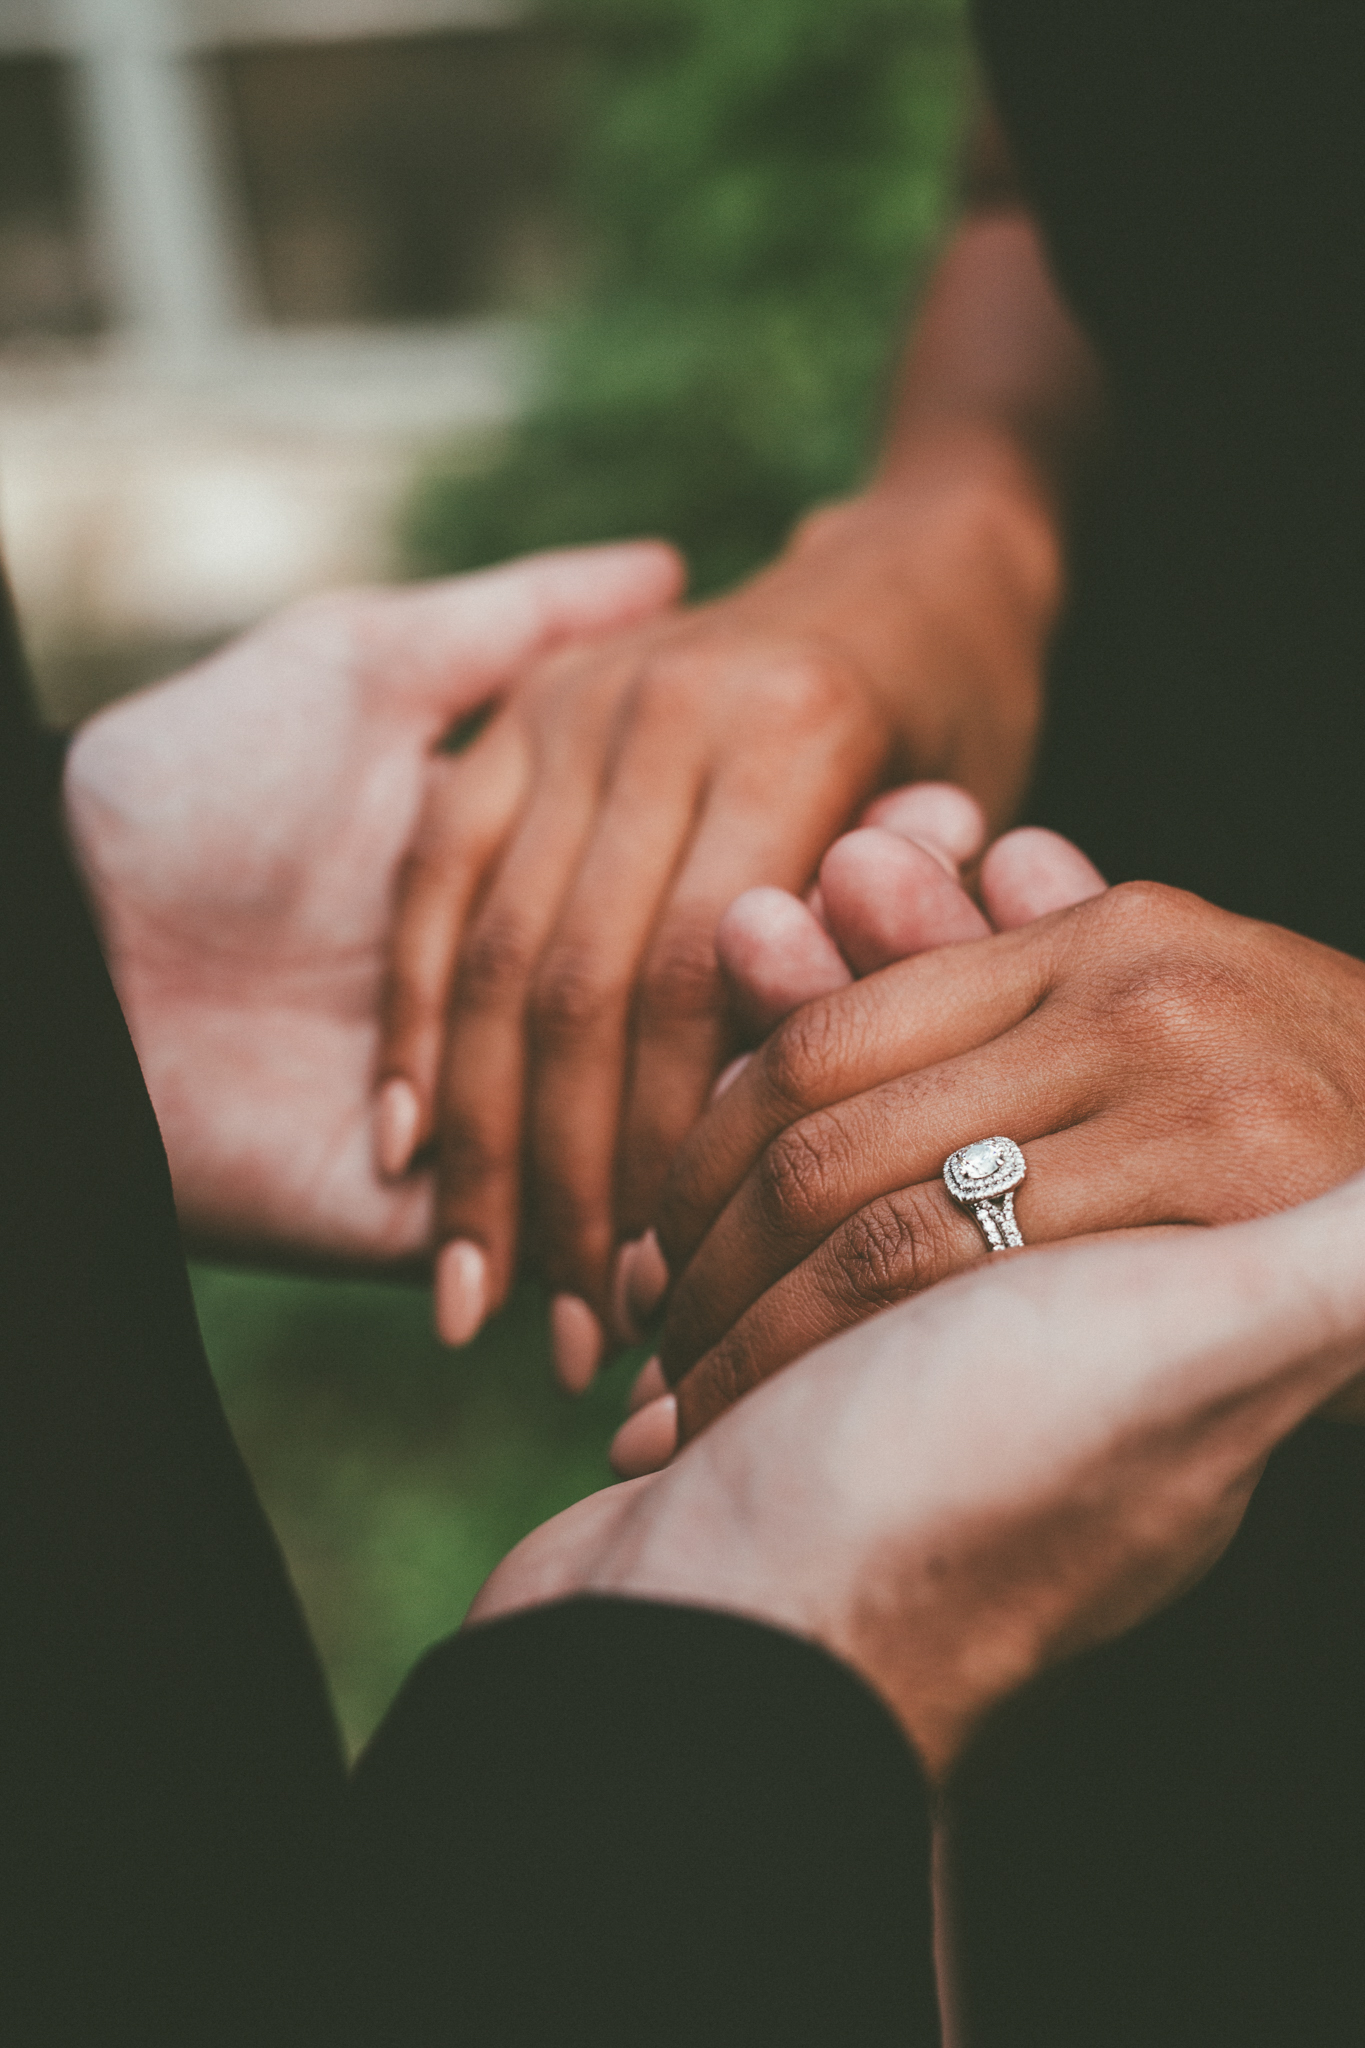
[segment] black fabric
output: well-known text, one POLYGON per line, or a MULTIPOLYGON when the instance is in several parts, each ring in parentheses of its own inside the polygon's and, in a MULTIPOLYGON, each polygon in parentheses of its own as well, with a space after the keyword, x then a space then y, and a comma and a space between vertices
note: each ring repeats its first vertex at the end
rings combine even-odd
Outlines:
POLYGON ((329 1702, 277 1550, 225 1426, 200 1345, 158 1132, 113 990, 54 823, 50 758, 29 723, 12 625, 6 616, 0 693, 0 1213, 0 1907, 0 2036, 15 2041, 213 2042, 296 2023, 290 2008, 318 1865, 344 1784, 329 1702))
POLYGON ((1356 2048, 1365 2038, 1365 1431, 1316 1422, 1273 1457, 1232 1550, 1198 1589, 1127 1637, 1059 1674, 1009 1710, 960 1772, 952 1812, 955 1915, 970 2048, 1356 2048))
POLYGON ((892 2043, 927 2048, 936 2039, 929 1932, 927 1800, 909 1751, 886 1712, 849 1673, 810 1647, 732 1618, 619 1604, 555 1609, 460 1638, 426 1661, 383 1726, 349 1799, 325 1687, 276 1546, 227 1431, 200 1346, 158 1133, 129 1038, 56 827, 53 749, 32 729, 13 628, 0 591, 0 1884, 0 2040, 21 2048, 308 2048, 315 2043, 626 2048, 678 2040, 892 2043))
POLYGON ((721 1615, 604 1600, 581 1601, 475 1629, 437 1650, 414 1673, 360 1767, 355 1785, 348 1889, 364 1974, 353 1995, 366 2040, 430 2041, 432 2010, 460 2013, 464 2039, 511 2048, 579 2040, 636 2048, 857 2043, 864 2048, 937 2042, 938 2028, 929 1946, 929 1834, 920 1776, 891 1716, 848 1670, 787 1636, 721 1615), (524 1927, 525 1952, 511 1951, 499 1928, 524 1927))
MULTIPOLYGON (((1153 876, 1365 955, 1365 855, 1356 800, 1365 736, 1365 7, 1339 0, 975 0, 982 54, 1063 288, 1106 363, 1114 402, 1116 458, 1076 539, 1071 608, 1054 656, 1048 726, 1032 801, 1033 816, 1077 838, 1113 880, 1153 876)), ((971 2048, 1194 2048, 1284 2048, 1365 2041, 1365 1445, 1361 1433, 1319 1424, 1274 1459, 1241 1539, 1195 1595, 1019 1705, 979 1754, 960 1787, 955 1854, 971 2048)))
POLYGON ((1117 460, 1078 543, 1072 611, 1054 659, 1049 723, 1031 808, 1035 817, 1076 837, 1112 879, 1155 877, 1365 955, 1365 863, 1355 801, 1365 745, 1365 59, 1365 8, 1344 0, 975 0, 982 53, 1066 294, 1104 357, 1116 406, 1117 460))

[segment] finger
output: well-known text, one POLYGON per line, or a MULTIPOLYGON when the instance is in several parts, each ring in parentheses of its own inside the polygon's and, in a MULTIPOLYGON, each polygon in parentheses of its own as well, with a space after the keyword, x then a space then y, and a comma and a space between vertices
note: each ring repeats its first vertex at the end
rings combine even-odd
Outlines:
POLYGON ((392 1179, 406 1171, 415 1150, 433 1136, 435 1095, 449 998, 461 937, 475 897, 524 803, 529 780, 529 756, 518 724, 502 717, 464 757, 435 756, 429 765, 422 813, 413 845, 400 870, 381 1010, 381 1039, 376 1069, 375 1148, 380 1171, 392 1179))
POLYGON ((635 986, 664 900, 695 826, 702 775, 701 761, 680 721, 686 707, 682 701, 632 726, 536 976, 531 1013, 532 1073, 527 1087, 532 1196, 539 1257, 551 1284, 572 1289, 603 1315, 609 1307, 609 1272, 616 1240, 613 1212, 615 1158, 635 986))
POLYGON ((677 600, 687 574, 679 553, 663 542, 647 541, 539 554, 495 568, 394 591, 377 592, 365 612, 364 671, 369 689, 396 710, 422 718, 433 741, 457 715, 482 703, 534 657, 567 640, 608 632, 649 616, 677 600))
POLYGON ((769 1037, 721 1100, 711 1108, 674 1163, 657 1207, 656 1229, 670 1271, 682 1271, 716 1217, 773 1138, 809 1113, 984 1044, 1018 1022, 1040 1003, 1049 984, 1065 920, 1058 918, 1014 933, 927 952, 802 1007, 769 1037))
POLYGON ((853 976, 833 940, 812 910, 790 891, 761 886, 744 892, 723 912, 716 931, 716 952, 743 1024, 759 1039, 801 1003, 848 985, 853 976))
MULTIPOLYGON (((686 1441, 745 1392, 827 1338, 991 1255, 976 1225, 952 1202, 939 1176, 891 1190, 851 1216, 757 1299, 683 1376, 677 1385, 680 1440, 686 1441)), ((1100 1117, 1071 1130, 1025 1144, 1029 1176, 1014 1198, 1025 1245, 1037 1246, 1100 1232, 1161 1225, 1170 1183, 1157 1147, 1116 1141, 1118 1118, 1100 1117)))
POLYGON ((642 1478, 661 1469, 668 1463, 678 1446, 678 1406, 676 1396, 668 1392, 634 1412, 618 1430, 611 1443, 609 1457, 612 1468, 619 1478, 627 1480, 642 1478))
POLYGON ((966 790, 952 783, 914 783, 883 794, 867 807, 859 822, 861 827, 876 827, 912 841, 939 855, 954 874, 978 855, 986 839, 986 820, 980 805, 966 790))
POLYGON ((1077 847, 1060 835, 1043 828, 1025 827, 1003 835, 989 850, 982 864, 980 878, 981 897, 993 926, 1000 931, 1010 930, 1104 893, 1107 885, 1102 875, 1077 847))
POLYGON ((855 1214, 899 1187, 938 1180, 947 1156, 976 1137, 1003 1131, 1021 1144, 1079 1120, 1093 1110, 1104 1083, 1102 1049, 1078 1047, 1059 1073, 1051 1024, 1034 1019, 989 1046, 852 1097, 790 1125, 773 1139, 674 1284, 660 1353, 666 1375, 672 1383, 763 1293, 855 1214))
POLYGON ((792 843, 789 821, 767 808, 735 806, 720 792, 703 815, 683 869, 673 887, 642 966, 633 1017, 632 1059, 617 1156, 617 1228, 631 1236, 650 1222, 668 1163, 706 1106, 716 1076, 735 1046, 735 1023, 714 937, 723 913, 757 876, 780 886, 798 878, 800 867, 819 850, 792 843))
POLYGON ((719 771, 689 853, 644 963, 634 1021, 633 1063, 618 1159, 617 1218, 622 1234, 633 1234, 651 1221, 665 1172, 677 1148, 703 1109, 714 1077, 733 1042, 734 1026, 716 952, 715 933, 724 910, 748 887, 766 884, 793 891, 807 887, 823 851, 840 828, 849 792, 871 781, 886 735, 871 716, 853 715, 844 682, 800 672, 780 680, 765 710, 774 727, 772 746, 755 748, 719 771), (781 775, 782 800, 773 803, 773 776, 781 775))
POLYGON ((534 976, 591 823, 597 787, 586 760, 592 738, 584 730, 577 761, 570 754, 563 775, 539 786, 463 939, 447 1018, 437 1102, 438 1176, 436 1227, 438 1245, 465 1247, 458 1258, 438 1262, 438 1323, 444 1335, 473 1328, 504 1299, 514 1269, 520 1201, 526 1067, 526 1017, 534 976), (447 1265, 455 1275, 444 1307, 440 1283, 447 1265))
POLYGON ((956 878, 931 851, 881 828, 863 828, 843 836, 828 851, 820 868, 820 889, 831 936, 854 973, 863 975, 930 948, 987 936, 991 927, 956 878))

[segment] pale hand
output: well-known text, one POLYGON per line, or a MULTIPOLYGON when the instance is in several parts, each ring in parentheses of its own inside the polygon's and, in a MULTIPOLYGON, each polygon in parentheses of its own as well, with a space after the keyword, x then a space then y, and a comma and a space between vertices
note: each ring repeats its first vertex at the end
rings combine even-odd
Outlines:
POLYGON ((431 754, 454 721, 504 692, 526 662, 574 636, 622 626, 672 601, 681 575, 671 550, 647 544, 543 556, 490 572, 413 589, 356 591, 304 601, 180 677, 111 707, 77 733, 64 776, 67 822, 167 1146, 183 1228, 198 1244, 304 1261, 380 1263, 413 1258, 430 1249, 433 1179, 425 1169, 385 1181, 372 1163, 371 1118, 385 945, 401 863, 413 834, 431 754))
POLYGON ((1303 1208, 1219 1231, 1127 1233, 990 1263, 829 1341, 730 1410, 663 1471, 588 1499, 533 1534, 498 1567, 471 1610, 471 1621, 585 1592, 731 1610, 814 1641, 861 1673, 895 1712, 933 1777, 943 1777, 990 1709, 1059 1660, 1123 1633, 1202 1576, 1234 1536, 1269 1451, 1365 1366, 1365 1175, 1303 1208))

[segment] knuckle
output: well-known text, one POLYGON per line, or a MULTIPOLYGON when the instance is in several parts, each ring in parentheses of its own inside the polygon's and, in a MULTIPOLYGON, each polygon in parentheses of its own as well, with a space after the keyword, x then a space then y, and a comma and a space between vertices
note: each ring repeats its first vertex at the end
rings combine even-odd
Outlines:
POLYGON ((577 945, 552 947, 536 976, 531 1010, 537 1038, 548 1043, 587 1036, 618 1015, 624 1003, 624 990, 594 949, 577 945))
POLYGON ((439 1166, 444 1199, 448 1202, 482 1186, 492 1178, 505 1172, 511 1163, 512 1149, 508 1142, 501 1140, 495 1126, 467 1114, 462 1106, 452 1107, 447 1105, 439 1137, 439 1166))
POLYGON ((1210 943, 1207 908, 1191 923, 1192 900, 1184 892, 1160 884, 1141 882, 1120 885, 1081 909, 1092 912, 1089 931, 1099 940, 1099 973, 1091 984, 1092 997, 1103 1011, 1106 1028, 1117 1031, 1135 1051, 1151 1053, 1212 1052, 1220 1018, 1231 1008, 1241 1013, 1254 993, 1245 963, 1236 950, 1210 943))
POLYGON ((850 1003, 820 997, 797 1010, 769 1037, 759 1054, 759 1078, 774 1108, 800 1116, 823 1101, 832 1078, 846 1069, 854 1049, 850 1041, 850 1003))
POLYGON ((689 719, 720 690, 728 699, 741 684, 746 714, 777 726, 804 730, 818 728, 847 705, 852 671, 847 658, 835 648, 811 642, 732 637, 722 641, 696 633, 689 638, 655 649, 642 664, 633 692, 638 710, 660 720, 689 719))
POLYGON ((761 672, 756 686, 763 706, 774 719, 806 729, 822 726, 847 703, 851 671, 846 659, 831 649, 803 647, 793 650, 761 672))
POLYGON ((535 968, 536 944, 532 930, 515 916, 501 915, 480 921, 472 933, 461 957, 457 981, 457 999, 475 1009, 500 1009, 520 999, 535 968))
POLYGON ((933 1201, 915 1188, 876 1200, 857 1213, 829 1244, 839 1281, 857 1303, 875 1308, 892 1305, 944 1274, 951 1260, 951 1235, 946 1221, 933 1201))
POLYGON ((788 1127, 767 1147, 756 1168, 756 1191, 759 1213, 766 1227, 778 1238, 804 1237, 821 1226, 837 1187, 843 1151, 833 1119, 816 1114, 788 1127))
POLYGON ((1182 906, 1189 900, 1183 891, 1157 882, 1138 880, 1115 885, 1079 908, 1096 923, 1135 935, 1143 933, 1153 934, 1171 929, 1181 917, 1182 906))
POLYGON ((647 1019, 706 1020, 723 1012, 725 995, 710 922, 686 918, 671 925, 654 949, 646 965, 641 984, 641 1010, 647 1019))

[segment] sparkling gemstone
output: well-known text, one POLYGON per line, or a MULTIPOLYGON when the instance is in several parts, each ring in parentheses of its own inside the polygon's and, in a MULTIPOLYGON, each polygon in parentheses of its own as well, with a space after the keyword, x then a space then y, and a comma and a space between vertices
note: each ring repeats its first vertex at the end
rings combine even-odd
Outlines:
POLYGON ((960 1171, 964 1178, 972 1180, 984 1180, 996 1172, 1000 1164, 1000 1156, 995 1141, 985 1139, 964 1149, 960 1155, 960 1171))

